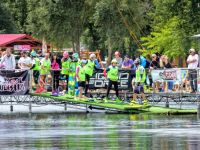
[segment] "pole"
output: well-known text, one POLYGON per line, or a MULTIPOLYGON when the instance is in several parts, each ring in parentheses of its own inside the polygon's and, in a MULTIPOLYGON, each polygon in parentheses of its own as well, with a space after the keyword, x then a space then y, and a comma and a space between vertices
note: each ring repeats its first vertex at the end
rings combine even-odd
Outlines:
POLYGON ((29 113, 32 113, 32 108, 31 97, 29 100, 29 113))
POLYGON ((10 110, 12 113, 13 111, 13 106, 11 101, 10 110))
POLYGON ((198 104, 197 113, 197 118, 199 121, 200 117, 200 104, 198 104))
POLYGON ((167 96, 167 100, 165 106, 165 107, 169 108, 169 101, 167 96))
POLYGON ((67 103, 64 103, 64 110, 67 111, 67 103))

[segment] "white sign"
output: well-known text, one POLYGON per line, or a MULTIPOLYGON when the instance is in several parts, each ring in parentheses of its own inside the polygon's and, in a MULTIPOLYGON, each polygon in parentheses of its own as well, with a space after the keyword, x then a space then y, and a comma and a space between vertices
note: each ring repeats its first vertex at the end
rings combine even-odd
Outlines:
POLYGON ((31 46, 29 45, 14 45, 14 50, 28 51, 31 50, 31 46))
POLYGON ((184 78, 186 78, 186 77, 188 70, 184 69, 166 69, 162 70, 153 70, 152 69, 151 74, 153 81, 153 82, 158 81, 179 81, 181 83, 184 78))

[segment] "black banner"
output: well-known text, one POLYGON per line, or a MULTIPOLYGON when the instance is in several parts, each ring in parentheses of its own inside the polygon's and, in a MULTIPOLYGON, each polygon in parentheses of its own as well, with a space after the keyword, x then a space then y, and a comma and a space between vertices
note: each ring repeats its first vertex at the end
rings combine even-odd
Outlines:
MULTIPOLYGON (((98 69, 100 70, 96 70, 93 75, 90 79, 90 81, 89 85, 90 89, 103 88, 107 87, 108 83, 108 82, 107 78, 106 80, 102 69, 98 69)), ((118 85, 119 89, 123 89, 127 90, 131 85, 130 76, 130 70, 119 70, 118 85)))
POLYGON ((0 70, 0 95, 23 95, 28 94, 29 90, 29 75, 28 70, 21 71, 17 70, 0 70))

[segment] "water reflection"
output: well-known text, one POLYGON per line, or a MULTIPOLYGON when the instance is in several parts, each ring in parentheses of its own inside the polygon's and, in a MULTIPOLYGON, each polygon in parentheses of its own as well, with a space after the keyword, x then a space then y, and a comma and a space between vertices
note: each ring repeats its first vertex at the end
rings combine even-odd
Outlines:
POLYGON ((130 149, 141 150, 153 149, 157 150, 164 149, 191 150, 200 149, 200 122, 197 120, 195 115, 176 116, 154 115, 127 115, 119 114, 121 115, 113 114, 83 114, 33 114, 32 115, 26 114, 14 114, 0 115, 0 141, 1 149, 88 149, 130 149))

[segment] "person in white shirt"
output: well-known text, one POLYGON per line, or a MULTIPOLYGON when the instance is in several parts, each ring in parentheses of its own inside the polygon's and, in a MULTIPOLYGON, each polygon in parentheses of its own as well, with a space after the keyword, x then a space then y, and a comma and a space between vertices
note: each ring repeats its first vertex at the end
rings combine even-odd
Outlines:
POLYGON ((22 53, 21 51, 21 57, 18 62, 18 67, 21 69, 30 69, 32 66, 32 61, 30 57, 28 57, 27 52, 23 51, 22 53))
POLYGON ((0 64, 0 67, 5 69, 6 70, 14 70, 16 66, 15 56, 12 54, 11 53, 11 48, 7 48, 5 52, 5 55, 2 56, 0 64))
POLYGON ((190 54, 187 59, 187 61, 189 72, 189 76, 190 84, 192 89, 192 93, 196 93, 197 89, 197 70, 196 70, 198 67, 199 58, 198 54, 195 53, 195 49, 192 48, 189 50, 190 54))

